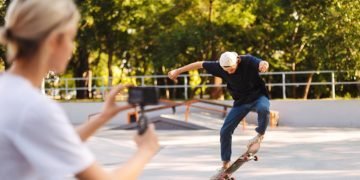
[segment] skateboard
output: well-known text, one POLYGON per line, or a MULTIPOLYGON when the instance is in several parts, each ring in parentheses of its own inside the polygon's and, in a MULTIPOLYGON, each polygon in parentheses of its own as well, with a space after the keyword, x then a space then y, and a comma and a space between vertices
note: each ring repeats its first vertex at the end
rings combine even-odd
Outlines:
POLYGON ((258 157, 256 154, 258 151, 260 147, 260 143, 254 143, 248 148, 246 152, 241 155, 236 161, 231 164, 229 168, 228 168, 222 173, 218 176, 217 180, 233 180, 236 178, 231 177, 232 173, 233 173, 238 169, 245 163, 252 160, 257 161, 258 161, 258 157))

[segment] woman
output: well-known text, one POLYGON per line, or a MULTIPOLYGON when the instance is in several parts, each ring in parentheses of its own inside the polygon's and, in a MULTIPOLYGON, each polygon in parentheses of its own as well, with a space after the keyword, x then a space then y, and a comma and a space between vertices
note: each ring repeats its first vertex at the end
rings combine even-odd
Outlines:
POLYGON ((87 123, 75 129, 71 125, 64 112, 58 104, 42 95, 39 88, 43 79, 49 71, 60 73, 64 72, 73 51, 73 41, 76 35, 77 25, 79 14, 72 0, 13 0, 8 8, 5 20, 5 26, 0 28, 0 42, 7 46, 7 60, 12 63, 11 67, 0 76, 0 175, 1 179, 63 179, 70 175, 74 175, 79 179, 136 179, 139 175, 147 162, 152 158, 160 147, 152 124, 143 136, 136 136, 135 140, 138 146, 137 152, 121 167, 116 168, 111 171, 107 171, 96 162, 93 156, 83 143, 91 135, 102 125, 119 112, 131 108, 130 106, 116 106, 114 96, 126 87, 120 86, 116 87, 111 91, 106 99, 102 112, 87 123))

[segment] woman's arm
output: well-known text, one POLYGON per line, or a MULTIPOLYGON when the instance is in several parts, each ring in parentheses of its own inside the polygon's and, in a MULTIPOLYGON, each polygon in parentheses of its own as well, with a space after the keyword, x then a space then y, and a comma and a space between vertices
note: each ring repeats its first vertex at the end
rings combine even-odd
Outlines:
POLYGON ((137 179, 143 170, 145 166, 157 152, 159 148, 158 140, 155 133, 155 129, 153 124, 149 124, 149 127, 143 135, 135 135, 135 141, 138 145, 138 149, 136 153, 124 164, 120 167, 115 168, 111 171, 107 171, 96 162, 91 165, 86 169, 75 176, 81 180, 100 180, 109 179, 114 180, 123 179, 130 180, 137 179))

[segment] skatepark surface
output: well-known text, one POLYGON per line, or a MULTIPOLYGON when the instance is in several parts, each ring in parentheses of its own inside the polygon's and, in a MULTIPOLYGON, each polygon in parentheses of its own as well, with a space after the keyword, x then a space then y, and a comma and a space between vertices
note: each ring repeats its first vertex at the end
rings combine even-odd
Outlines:
MULTIPOLYGON (((358 128, 282 127, 274 128, 269 127, 261 147, 258 153, 259 161, 251 161, 245 164, 237 171, 232 175, 237 179, 275 179, 273 180, 304 179, 360 179, 360 129, 358 128)), ((221 165, 220 159, 219 126, 214 125, 215 128, 210 130, 165 130, 157 131, 161 147, 158 153, 146 167, 139 179, 146 180, 182 180, 209 179, 221 165)), ((104 128, 88 141, 87 145, 95 155, 98 161, 108 169, 110 169, 122 164, 133 154, 136 149, 136 145, 133 141, 134 130, 113 130, 104 128)), ((251 125, 244 129, 239 125, 233 134, 232 160, 245 151, 245 147, 248 140, 255 135, 254 125, 251 125)))

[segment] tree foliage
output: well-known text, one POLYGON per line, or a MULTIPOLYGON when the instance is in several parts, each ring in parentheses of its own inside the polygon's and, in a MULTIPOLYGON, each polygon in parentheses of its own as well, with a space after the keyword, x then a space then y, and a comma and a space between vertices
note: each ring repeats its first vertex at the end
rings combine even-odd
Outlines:
MULTIPOLYGON (((360 1, 344 0, 274 0, 254 1, 246 0, 242 1, 228 0, 165 0, 161 1, 129 0, 82 0, 76 2, 80 10, 82 17, 79 28, 73 60, 69 66, 66 76, 81 77, 87 77, 91 71, 93 76, 115 77, 104 81, 93 81, 94 84, 109 85, 133 81, 126 77, 134 75, 159 74, 165 74, 171 69, 199 60, 216 60, 222 52, 227 50, 236 51, 241 54, 249 53, 269 61, 272 71, 325 70, 334 70, 339 71, 356 70, 360 68, 360 1)), ((308 86, 301 88, 294 88, 287 93, 292 97, 316 97, 327 96, 326 94, 320 95, 325 90, 320 88, 312 89, 308 86)), ((322 81, 325 77, 310 75, 306 77, 293 75, 288 81, 302 81, 309 82, 313 80, 322 81)), ((0 15, 2 24, 7 1, 3 1, 0 5, 0 15)), ((344 74, 343 80, 358 78, 355 73, 344 74)), ((5 53, 2 47, 0 54, 2 65, 8 67, 4 60, 5 53)), ((208 79, 200 79, 189 79, 197 84, 205 83, 208 79)), ((164 79, 157 82, 161 84, 169 84, 174 83, 164 79)), ((268 77, 267 82, 275 81, 277 77, 268 77)), ((83 86, 90 82, 82 82, 76 86, 83 86)), ((80 96, 87 97, 85 92, 80 96)), ((276 98, 277 92, 272 92, 276 98)))

